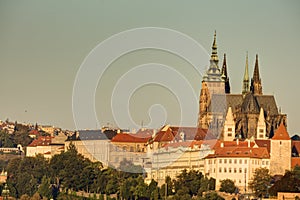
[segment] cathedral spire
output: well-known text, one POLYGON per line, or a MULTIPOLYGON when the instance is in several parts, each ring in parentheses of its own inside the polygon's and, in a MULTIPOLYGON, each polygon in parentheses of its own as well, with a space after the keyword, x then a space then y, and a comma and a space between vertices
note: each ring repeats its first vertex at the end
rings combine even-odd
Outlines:
POLYGON ((224 56, 222 68, 222 76, 225 82, 225 93, 228 93, 229 95, 230 91, 230 86, 229 79, 227 71, 226 55, 224 52, 224 56))
POLYGON ((243 81, 242 94, 244 95, 248 93, 249 91, 249 80, 248 65, 248 53, 247 51, 246 60, 245 69, 243 81))
POLYGON ((215 30, 214 37, 214 38, 212 46, 212 51, 210 60, 210 64, 209 68, 206 73, 203 77, 203 81, 216 82, 224 82, 223 78, 222 77, 222 72, 218 65, 219 60, 217 52, 216 36, 216 32, 215 30))
POLYGON ((262 87, 261 80, 259 74, 258 56, 258 55, 259 54, 256 54, 256 58, 254 70, 253 77, 251 80, 251 85, 250 89, 253 94, 256 95, 262 95, 262 87))
POLYGON ((211 63, 212 61, 215 62, 216 65, 218 65, 219 57, 218 59, 217 50, 216 36, 216 32, 215 30, 213 43, 212 48, 211 59, 211 63))
POLYGON ((255 69, 254 67, 253 80, 256 81, 260 81, 259 71, 258 60, 258 54, 256 54, 255 69))

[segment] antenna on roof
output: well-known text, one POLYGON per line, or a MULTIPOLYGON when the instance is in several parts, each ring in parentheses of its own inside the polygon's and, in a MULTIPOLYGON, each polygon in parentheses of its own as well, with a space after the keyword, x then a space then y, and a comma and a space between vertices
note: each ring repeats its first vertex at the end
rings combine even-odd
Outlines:
POLYGON ((281 107, 279 107, 279 114, 281 114, 281 107))

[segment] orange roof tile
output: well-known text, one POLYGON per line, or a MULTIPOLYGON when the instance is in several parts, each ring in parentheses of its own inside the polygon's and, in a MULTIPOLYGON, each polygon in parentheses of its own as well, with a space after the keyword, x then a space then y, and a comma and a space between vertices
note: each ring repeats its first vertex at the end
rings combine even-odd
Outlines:
POLYGON ((28 146, 31 147, 42 146, 46 146, 50 145, 52 137, 50 136, 43 136, 39 137, 39 138, 32 141, 28 146))
POLYGON ((241 157, 260 158, 269 158, 270 156, 269 152, 268 152, 267 148, 263 147, 237 147, 231 146, 233 147, 216 147, 215 149, 215 153, 208 156, 208 158, 217 157, 224 157, 228 158, 235 157, 241 157))
POLYGON ((297 165, 300 166, 300 157, 292 157, 291 160, 291 168, 293 168, 297 166, 297 165))
POLYGON ((275 130, 274 136, 270 139, 275 140, 290 140, 290 137, 286 129, 286 128, 282 122, 276 131, 275 130))
POLYGON ((147 143, 150 138, 151 138, 151 136, 145 137, 140 137, 140 135, 138 134, 131 134, 121 133, 119 134, 118 134, 112 138, 111 142, 120 142, 137 143, 147 143))
POLYGON ((171 126, 166 129, 168 130, 164 130, 164 127, 155 135, 153 141, 156 142, 166 142, 177 141, 181 141, 182 139, 180 135, 182 133, 184 133, 185 137, 185 140, 193 141, 194 140, 202 140, 215 138, 210 134, 208 133, 207 129, 203 129, 195 127, 181 127, 171 126))

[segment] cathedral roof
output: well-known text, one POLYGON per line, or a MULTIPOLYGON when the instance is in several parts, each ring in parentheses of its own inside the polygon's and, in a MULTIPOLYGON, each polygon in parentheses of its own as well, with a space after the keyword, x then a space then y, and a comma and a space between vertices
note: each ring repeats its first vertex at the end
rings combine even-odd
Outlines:
POLYGON ((274 136, 270 139, 275 140, 290 140, 290 137, 286 129, 286 128, 282 122, 276 131, 275 130, 274 136))
POLYGON ((245 97, 245 98, 242 104, 242 112, 249 113, 258 113, 260 112, 260 108, 257 100, 253 94, 252 93, 248 93, 245 97))
POLYGON ((226 113, 229 107, 232 107, 233 112, 235 112, 235 109, 242 104, 243 100, 243 96, 239 94, 213 94, 211 100, 208 111, 211 112, 222 112, 226 113))
POLYGON ((278 115, 278 111, 275 99, 273 95, 259 95, 255 96, 255 97, 260 107, 261 107, 265 110, 263 111, 269 112, 270 115, 278 115))
POLYGON ((232 108, 233 113, 235 113, 237 108, 241 108, 243 112, 246 112, 259 113, 261 108, 270 115, 279 115, 275 99, 273 95, 253 95, 252 93, 248 93, 244 99, 242 94, 213 94, 209 106, 208 110, 209 112, 213 112, 226 113, 229 107, 233 107, 232 108))

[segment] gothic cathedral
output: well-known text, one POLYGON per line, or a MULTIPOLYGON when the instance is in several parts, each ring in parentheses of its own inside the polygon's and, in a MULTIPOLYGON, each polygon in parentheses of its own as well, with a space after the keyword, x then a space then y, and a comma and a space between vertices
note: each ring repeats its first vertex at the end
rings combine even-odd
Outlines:
POLYGON ((286 114, 282 114, 278 109, 275 99, 273 95, 263 95, 262 88, 261 78, 259 72, 259 66, 258 55, 256 55, 253 76, 251 79, 251 84, 249 84, 248 61, 248 54, 246 57, 245 71, 242 84, 242 90, 241 94, 231 94, 230 89, 229 77, 227 71, 226 55, 224 53, 223 63, 221 69, 219 66, 219 60, 217 50, 216 33, 215 31, 210 61, 210 65, 206 73, 203 77, 199 104, 198 127, 206 129, 213 134, 221 138, 227 137, 233 139, 248 139, 252 138, 261 139, 267 139, 273 137, 275 131, 282 122, 286 127, 287 123, 287 118, 286 114))

